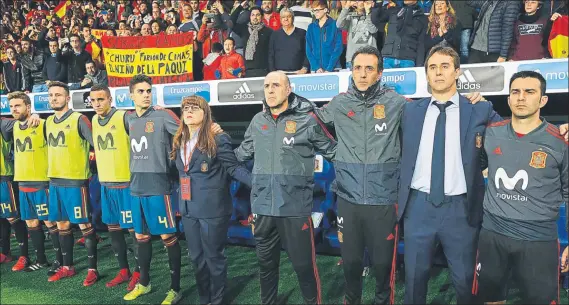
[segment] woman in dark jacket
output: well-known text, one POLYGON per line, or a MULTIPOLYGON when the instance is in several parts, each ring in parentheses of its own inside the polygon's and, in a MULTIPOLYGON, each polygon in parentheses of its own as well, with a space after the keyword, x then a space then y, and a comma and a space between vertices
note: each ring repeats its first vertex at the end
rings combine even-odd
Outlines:
POLYGON ((445 41, 451 47, 460 53, 461 33, 462 28, 459 21, 457 21, 455 12, 448 0, 436 0, 434 2, 428 18, 429 21, 425 39, 425 50, 427 55, 432 47, 445 41))
POLYGON ((189 255, 194 268, 196 281, 201 304, 222 304, 224 296, 227 276, 227 263, 224 251, 232 208, 229 186, 231 176, 251 187, 251 173, 239 164, 235 156, 231 144, 231 138, 226 134, 214 134, 211 129, 212 121, 211 109, 206 101, 202 97, 192 96, 183 98, 181 107, 182 111, 181 123, 178 130, 173 139, 173 149, 169 157, 175 161, 180 177, 180 210, 189 251, 189 255))

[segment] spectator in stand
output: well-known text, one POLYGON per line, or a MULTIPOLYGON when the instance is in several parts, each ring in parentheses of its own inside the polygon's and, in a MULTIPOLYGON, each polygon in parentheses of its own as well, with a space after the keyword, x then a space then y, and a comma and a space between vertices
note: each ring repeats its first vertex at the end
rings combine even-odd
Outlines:
POLYGON ((480 10, 478 17, 474 25, 473 32, 469 44, 470 46, 469 63, 500 62, 506 62, 514 33, 514 25, 518 17, 520 9, 520 1, 476 0, 469 0, 468 4, 473 7, 480 10))
POLYGON ((108 11, 103 11, 101 12, 102 16, 102 21, 99 26, 98 28, 101 29, 115 29, 117 28, 117 24, 114 20, 113 12, 110 10, 108 11))
POLYGON ((219 43, 214 43, 211 48, 211 52, 203 61, 203 80, 217 80, 216 73, 220 66, 222 57, 221 57, 223 50, 223 46, 219 43))
POLYGON ((243 9, 242 3, 233 11, 231 18, 234 24, 233 30, 244 40, 245 46, 244 51, 245 65, 248 77, 257 77, 266 76, 268 72, 268 52, 270 39, 273 32, 270 28, 266 27, 262 21, 263 11, 258 7, 253 7, 250 12, 250 22, 247 24, 240 24, 235 22, 243 9))
POLYGON ((85 66, 86 62, 91 61, 91 55, 87 52, 82 49, 80 37, 78 35, 72 34, 69 38, 69 44, 67 44, 62 48, 61 55, 61 59, 66 63, 67 69, 67 81, 71 90, 79 89, 81 81, 82 81, 86 72, 85 66))
POLYGON ((118 30, 125 30, 128 26, 127 22, 123 20, 124 21, 120 21, 118 24, 118 30))
POLYGON ((460 54, 461 32, 462 30, 461 23, 457 20, 455 12, 449 1, 450 0, 435 0, 429 14, 428 21, 429 19, 425 40, 425 55, 427 55, 432 47, 444 42, 460 54))
POLYGON ((200 29, 197 36, 197 40, 201 45, 201 54, 199 54, 198 60, 202 58, 206 58, 210 54, 212 45, 215 43, 223 44, 224 40, 228 37, 227 29, 227 25, 223 23, 220 16, 221 14, 220 10, 224 11, 223 10, 223 6, 217 2, 212 5, 212 13, 203 15, 200 29))
POLYGON ((221 57, 220 65, 215 75, 217 79, 230 79, 241 78, 245 76, 245 63, 243 58, 240 54, 235 52, 235 41, 230 37, 224 40, 224 53, 221 57))
POLYGON ((141 26, 140 31, 141 35, 144 36, 151 36, 152 34, 150 25, 147 23, 145 23, 141 26))
POLYGON ((141 30, 143 23, 142 18, 139 17, 141 16, 133 16, 134 18, 132 20, 131 24, 131 28, 138 30, 141 30))
POLYGON ((393 7, 380 7, 372 11, 372 20, 374 24, 379 24, 384 22, 388 22, 387 35, 385 39, 383 48, 381 53, 384 58, 384 69, 422 66, 425 58, 425 47, 424 40, 427 29, 428 21, 417 0, 405 0, 402 7, 397 6, 393 7))
POLYGON ((42 73, 43 78, 46 80, 46 86, 52 81, 59 81, 67 84, 67 67, 65 62, 61 61, 61 56, 59 48, 59 45, 57 41, 50 41, 49 46, 50 54, 45 57, 44 61, 44 65, 42 73))
POLYGON ((151 35, 157 35, 161 33, 163 28, 163 27, 160 21, 156 20, 152 20, 149 25, 150 25, 151 33, 151 35))
POLYGON ((178 29, 177 26, 172 24, 167 27, 165 32, 167 35, 171 35, 176 34, 178 33, 178 29))
POLYGON ((271 0, 264 0, 263 2, 262 0, 261 8, 263 12, 263 16, 262 20, 265 25, 274 31, 279 30, 281 27, 280 17, 279 13, 274 12, 273 9, 273 1, 271 0))
POLYGON ((460 35, 461 35, 460 42, 460 52, 459 52, 462 65, 468 63, 469 51, 469 42, 473 27, 477 14, 476 10, 472 7, 468 5, 467 1, 461 0, 449 0, 450 4, 455 11, 456 19, 460 24, 462 28, 460 35))
MULTIPOLYGON (((249 23, 250 19, 250 10, 249 12, 248 7, 249 2, 247 1, 240 2, 239 0, 234 1, 234 5, 231 9, 230 14, 230 20, 231 24, 228 24, 232 30, 235 24, 245 24, 249 23), (233 14, 240 4, 243 8, 238 15, 235 20, 233 19, 234 15, 233 14)), ((233 30, 230 33, 230 37, 234 39, 236 44, 236 52, 242 55, 244 54, 245 41, 233 30)))
POLYGON ((146 2, 140 2, 138 6, 138 9, 140 13, 140 16, 145 24, 147 24, 152 20, 152 16, 149 12, 146 2))
POLYGON ((113 29, 109 29, 105 31, 105 35, 108 36, 117 36, 116 33, 117 32, 113 29))
POLYGON ((189 1, 189 3, 192 9, 193 15, 193 19, 196 20, 201 20, 203 17, 204 13, 200 10, 199 5, 200 7, 199 1, 195 0, 191 0, 193 1, 189 1))
POLYGON ((371 20, 371 10, 374 5, 373 0, 367 0, 365 1, 341 1, 342 9, 339 15, 336 23, 337 27, 347 31, 348 35, 347 41, 346 62, 347 68, 351 70, 352 66, 351 61, 354 53, 361 47, 369 45, 375 47, 377 44, 375 36, 378 30, 371 20))
POLYGON ((101 52, 102 48, 100 42, 92 35, 91 28, 85 24, 81 29, 83 42, 81 48, 91 55, 92 60, 98 63, 102 62, 101 61, 101 52))
POLYGON ((22 45, 22 53, 20 59, 24 68, 30 71, 30 77, 27 82, 29 85, 27 90, 34 93, 43 92, 47 92, 47 86, 45 86, 45 80, 42 76, 43 65, 44 61, 44 56, 43 51, 39 50, 35 48, 33 42, 28 38, 23 38, 21 43, 22 45))
POLYGON ((340 57, 343 51, 342 38, 341 30, 336 26, 336 21, 328 16, 329 11, 327 1, 319 0, 312 3, 312 11, 316 20, 309 25, 306 36, 306 52, 310 65, 311 71, 318 73, 331 72, 340 67, 340 57))
POLYGON ((514 36, 511 43, 509 55, 508 57, 510 61, 532 60, 545 58, 549 56, 547 46, 549 33, 545 32, 549 18, 541 14, 541 10, 543 6, 542 1, 532 0, 524 0, 524 11, 519 17, 514 26, 514 36))
POLYGON ((309 25, 313 22, 312 14, 309 5, 310 4, 308 0, 295 0, 295 5, 290 8, 294 15, 294 26, 300 29, 307 30, 309 25))
MULTIPOLYGON (((48 54, 50 53, 49 42, 52 41, 58 41, 58 38, 56 37, 56 33, 52 23, 50 22, 49 22, 46 28, 42 29, 40 33, 39 32, 38 43, 39 47, 43 50, 44 53, 48 54)), ((34 25, 34 30, 36 30, 40 27, 34 25)))
POLYGON ((3 63, 4 87, 8 94, 9 93, 17 91, 24 91, 28 93, 31 86, 28 82, 30 78, 29 70, 25 68, 17 57, 16 51, 14 47, 8 46, 6 49, 7 61, 3 63))
POLYGON ((127 17, 133 14, 133 11, 129 5, 127 0, 118 0, 118 4, 116 8, 116 16, 125 16, 127 17))
POLYGON ((163 15, 160 8, 159 7, 157 3, 158 2, 153 2, 152 7, 152 16, 153 20, 159 20, 163 19, 163 15))
POLYGON ((179 31, 182 32, 186 32, 193 31, 197 33, 199 30, 201 26, 201 19, 199 20, 194 19, 194 15, 193 13, 192 6, 189 4, 185 4, 183 5, 182 14, 182 22, 180 26, 179 27, 179 31))
POLYGON ((306 30, 294 27, 294 21, 295 17, 293 11, 287 8, 283 8, 280 13, 282 28, 274 32, 271 36, 269 44, 269 52, 268 56, 269 64, 269 70, 274 71, 278 70, 296 74, 306 74, 309 70, 309 63, 306 54, 306 30))
POLYGON ((101 85, 108 86, 108 82, 107 73, 105 70, 98 69, 96 65, 93 61, 88 61, 85 65, 86 73, 83 80, 80 85, 80 89, 89 88, 95 85, 101 85))

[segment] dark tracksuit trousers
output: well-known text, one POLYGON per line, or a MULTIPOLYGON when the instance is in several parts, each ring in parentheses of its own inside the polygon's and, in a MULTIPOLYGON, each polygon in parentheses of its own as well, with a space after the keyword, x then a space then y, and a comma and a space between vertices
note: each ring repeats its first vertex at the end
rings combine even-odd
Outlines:
POLYGON ((341 253, 343 261, 344 275, 346 283, 345 294, 345 304, 360 304, 362 300, 362 278, 364 251, 367 247, 371 263, 370 268, 376 279, 376 288, 374 304, 393 304, 395 289, 395 279, 396 247, 398 240, 397 209, 396 205, 365 205, 353 204, 338 196, 338 237, 341 247, 341 253))
POLYGON ((314 244, 313 226, 311 217, 280 217, 256 215, 253 224, 253 231, 256 243, 256 250, 260 268, 261 304, 277 304, 280 259, 281 245, 285 248, 295 271, 305 303, 310 304, 321 304, 321 296, 320 281, 316 264, 316 258, 314 244))

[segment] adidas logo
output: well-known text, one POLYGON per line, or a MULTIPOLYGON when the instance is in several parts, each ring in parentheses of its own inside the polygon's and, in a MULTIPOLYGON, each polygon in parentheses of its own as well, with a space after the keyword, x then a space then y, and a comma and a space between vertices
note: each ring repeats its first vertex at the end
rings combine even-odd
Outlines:
POLYGON ((251 91, 247 83, 248 82, 243 82, 241 86, 236 90, 234 96, 233 94, 233 98, 237 100, 240 99, 251 99, 255 98, 255 94, 251 93, 251 91))
POLYGON ((476 80, 472 74, 470 70, 466 69, 459 77, 459 80, 457 88, 461 90, 478 90, 482 87, 481 86, 476 80))

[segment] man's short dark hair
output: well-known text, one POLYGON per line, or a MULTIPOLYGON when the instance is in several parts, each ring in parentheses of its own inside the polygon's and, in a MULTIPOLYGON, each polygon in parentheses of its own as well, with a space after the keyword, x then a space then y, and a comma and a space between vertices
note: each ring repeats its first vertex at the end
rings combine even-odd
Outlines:
POLYGON ((383 69, 383 60, 381 54, 381 53, 376 47, 370 46, 363 46, 358 49, 353 55, 351 61, 353 65, 355 60, 357 56, 361 54, 372 55, 376 56, 378 60, 378 71, 382 71, 383 69))
POLYGON ((91 59, 88 59, 85 63, 85 65, 90 64, 94 64, 95 66, 96 68, 96 66, 95 62, 91 59))
POLYGON ((48 90, 53 87, 60 87, 64 89, 68 96, 70 95, 70 93, 69 86, 65 83, 58 81, 51 81, 48 86, 48 90))
POLYGON ((142 83, 147 83, 152 86, 152 80, 149 76, 142 74, 137 74, 139 75, 135 75, 130 81, 129 86, 129 92, 132 93, 133 93, 134 88, 137 84, 142 83))
POLYGON ((70 35, 69 36, 69 40, 72 40, 70 39, 74 37, 76 38, 80 41, 81 41, 81 37, 77 34, 72 34, 70 35))
POLYGON ((13 99, 21 99, 23 100, 25 105, 31 105, 31 100, 29 96, 25 93, 20 91, 14 91, 16 92, 9 93, 7 96, 8 101, 12 100, 13 99))
POLYGON ((539 80, 540 84, 541 96, 545 95, 546 90, 547 86, 546 81, 542 74, 532 71, 519 71, 521 72, 514 73, 511 78, 510 80, 509 87, 511 89, 512 84, 516 79, 523 78, 533 78, 539 80))
POLYGON ((262 11, 261 7, 257 6, 253 7, 250 9, 250 11, 251 13, 256 10, 259 11, 260 14, 263 15, 263 9, 262 11))
POLYGON ((87 29, 91 30, 91 26, 89 26, 89 25, 85 23, 85 25, 84 23, 81 27, 82 32, 85 28, 89 28, 87 29))
MULTIPOLYGON (((223 51, 224 49, 222 44, 218 42, 217 42, 213 44, 211 50, 214 53, 218 53, 223 51)), ((234 43, 235 45, 235 42, 234 43)))
POLYGON ((452 57, 454 66, 454 69, 459 69, 460 67, 460 57, 456 51, 451 47, 447 46, 443 44, 438 44, 433 47, 429 52, 426 58, 424 66, 425 66, 425 71, 429 70, 428 69, 428 63, 430 58, 436 53, 452 57))
POLYGON ((109 87, 105 85, 101 84, 96 84, 91 87, 90 92, 93 92, 104 91, 110 98, 111 94, 109 87))
POLYGON ((33 45, 33 41, 27 37, 25 37, 21 39, 21 42, 27 42, 31 45, 33 45))

